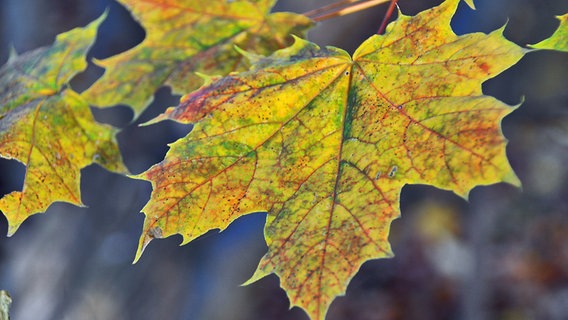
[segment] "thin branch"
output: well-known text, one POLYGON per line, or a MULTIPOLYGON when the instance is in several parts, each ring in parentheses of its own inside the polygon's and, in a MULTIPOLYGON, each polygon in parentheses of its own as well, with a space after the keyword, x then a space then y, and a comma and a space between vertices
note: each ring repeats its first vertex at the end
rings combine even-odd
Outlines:
POLYGON ((358 1, 348 0, 344 0, 321 8, 321 10, 311 10, 314 11, 318 11, 318 13, 314 15, 308 16, 313 20, 317 22, 325 20, 332 18, 346 15, 360 11, 390 1, 388 0, 380 0, 358 1), (340 9, 334 9, 340 6, 345 4, 349 4, 348 6, 340 9), (327 12, 323 9, 327 7, 332 7, 333 10, 327 12))
POLYGON ((379 34, 383 33, 386 27, 387 23, 393 12, 395 7, 396 7, 398 0, 391 0, 391 1, 390 5, 384 17, 380 27, 377 33, 378 34, 379 34))
POLYGON ((338 8, 339 7, 345 6, 351 3, 358 2, 361 0, 342 0, 325 6, 314 9, 303 13, 304 16, 310 17, 317 16, 323 13, 323 12, 338 8))

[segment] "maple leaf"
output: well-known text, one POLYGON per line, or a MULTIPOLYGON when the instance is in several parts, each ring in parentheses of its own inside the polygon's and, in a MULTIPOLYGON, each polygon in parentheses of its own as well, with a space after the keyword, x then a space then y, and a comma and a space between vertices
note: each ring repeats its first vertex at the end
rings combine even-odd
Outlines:
POLYGON ((561 51, 568 52, 568 14, 566 14, 561 16, 557 16, 557 19, 560 20, 560 24, 556 31, 548 38, 538 43, 530 46, 537 49, 545 49, 561 51))
POLYGON ((252 55, 253 68, 248 72, 215 78, 198 90, 183 97, 180 106, 169 109, 155 121, 169 119, 184 123, 195 123, 193 131, 187 136, 173 143, 164 160, 136 177, 151 181, 153 188, 151 199, 143 209, 146 216, 136 260, 152 239, 181 233, 184 244, 212 229, 224 229, 237 218, 251 212, 268 211, 264 235, 269 249, 248 284, 274 272, 278 275, 292 305, 302 307, 312 319, 323 319, 332 300, 345 292, 348 283, 365 261, 392 256, 388 235, 391 222, 400 215, 399 202, 401 188, 406 184, 426 184, 453 191, 465 198, 474 186, 503 182, 520 185, 505 155, 506 140, 501 133, 500 121, 515 108, 482 93, 481 84, 517 62, 526 51, 504 38, 500 29, 488 34, 476 33, 458 36, 450 29, 450 21, 460 0, 447 0, 441 5, 411 17, 400 14, 383 35, 372 36, 359 47, 351 58, 344 50, 331 47, 322 48, 298 38, 292 46, 265 58, 252 55))
POLYGON ((249 67, 248 62, 235 50, 235 46, 259 54, 269 54, 290 44, 287 40, 290 34, 302 35, 312 24, 311 20, 304 16, 283 12, 268 14, 276 0, 237 0, 233 1, 219 0, 206 1, 196 0, 118 0, 124 5, 129 8, 145 29, 147 34, 146 39, 137 47, 97 63, 107 69, 103 77, 82 94, 88 101, 97 106, 111 106, 119 104, 126 104, 133 108, 136 116, 148 105, 157 89, 164 85, 172 86, 173 93, 184 94, 202 86, 202 80, 195 72, 213 75, 225 75, 232 71, 245 70, 249 67))
POLYGON ((98 163, 113 171, 126 172, 121 160, 120 154, 114 138, 115 132, 111 127, 96 123, 90 111, 89 106, 76 92, 68 88, 68 82, 78 73, 87 67, 85 56, 95 38, 98 26, 104 18, 104 16, 86 27, 74 29, 68 32, 58 35, 53 45, 19 55, 12 53, 8 61, 0 70, 0 157, 19 160, 27 167, 22 191, 14 191, 0 199, 0 209, 7 218, 9 223, 8 234, 12 235, 26 218, 33 214, 45 211, 50 204, 56 201, 65 201, 78 205, 82 205, 80 197, 80 169, 94 162, 98 163))

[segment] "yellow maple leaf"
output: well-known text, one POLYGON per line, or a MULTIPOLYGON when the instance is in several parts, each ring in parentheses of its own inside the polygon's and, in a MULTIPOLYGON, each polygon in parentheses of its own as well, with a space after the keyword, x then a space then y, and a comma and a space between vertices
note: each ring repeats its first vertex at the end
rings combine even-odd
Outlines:
POLYGON ((268 211, 265 233, 268 250, 248 284, 274 272, 278 275, 292 305, 302 307, 312 319, 323 319, 330 304, 336 296, 344 294, 348 283, 365 261, 392 256, 388 237, 391 221, 399 216, 399 200, 402 187, 407 184, 429 184, 466 197, 474 186, 503 182, 520 185, 505 155, 506 142, 499 124, 514 108, 482 93, 481 84, 516 63, 526 51, 504 38, 501 29, 488 34, 476 33, 458 36, 450 29, 450 21, 460 0, 447 0, 443 4, 412 17, 402 15, 388 27, 385 35, 375 35, 363 43, 351 57, 343 50, 331 47, 321 48, 300 38, 291 46, 265 58, 253 56, 253 68, 248 72, 211 79, 208 84, 183 98, 179 106, 168 110, 155 121, 166 119, 195 124, 190 134, 174 143, 163 161, 137 177, 151 181, 153 188, 151 199, 143 209, 146 217, 136 260, 152 239, 181 233, 184 244, 212 229, 224 229, 237 218, 251 212, 268 211))
POLYGON ((140 114, 152 99, 154 92, 163 85, 171 86, 174 93, 187 93, 199 87, 202 83, 196 72, 213 75, 224 75, 232 71, 248 69, 248 62, 235 50, 235 46, 260 54, 268 54, 289 44, 288 38, 290 34, 302 35, 313 24, 307 17, 290 13, 269 13, 276 0, 237 0, 233 1, 219 0, 202 1, 198 0, 144 0, 118 0, 126 6, 141 23, 146 31, 146 39, 136 47, 126 52, 98 62, 99 65, 107 69, 101 79, 82 94, 93 105, 104 107, 125 104, 133 108, 136 116, 140 114))
POLYGON ((9 225, 8 234, 12 235, 26 218, 33 214, 44 212, 54 201, 63 201, 82 206, 80 194, 80 169, 92 163, 98 163, 113 171, 126 172, 115 139, 115 130, 108 126, 96 123, 90 111, 89 106, 77 93, 67 87, 72 77, 86 68, 85 56, 95 38, 98 26, 105 17, 101 18, 84 28, 78 28, 59 35, 53 45, 20 55, 12 54, 8 62, 0 70, 0 156, 9 159, 15 159, 26 165, 26 173, 22 191, 14 191, 0 199, 0 209, 7 218, 9 225))

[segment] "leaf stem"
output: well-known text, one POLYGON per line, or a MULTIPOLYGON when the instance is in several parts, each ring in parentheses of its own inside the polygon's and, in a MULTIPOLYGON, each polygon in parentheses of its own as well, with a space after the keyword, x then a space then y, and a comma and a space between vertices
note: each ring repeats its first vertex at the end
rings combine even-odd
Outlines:
POLYGON ((387 23, 393 12, 395 7, 396 7, 398 0, 391 0, 390 6, 389 7, 386 12, 382 22, 378 31, 377 30, 377 34, 379 34, 383 33, 386 27, 387 23))
POLYGON ((313 20, 317 22, 325 20, 332 18, 346 15, 370 8, 372 7, 386 2, 390 0, 370 0, 366 1, 354 0, 343 0, 323 7, 303 13, 313 20))

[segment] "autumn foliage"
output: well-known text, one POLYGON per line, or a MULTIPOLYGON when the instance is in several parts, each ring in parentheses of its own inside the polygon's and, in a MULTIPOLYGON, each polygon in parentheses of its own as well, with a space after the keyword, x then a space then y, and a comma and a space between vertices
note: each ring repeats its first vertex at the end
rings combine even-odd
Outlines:
MULTIPOLYGON (((146 108, 156 90, 165 85, 184 95, 179 104, 145 125, 165 120, 194 124, 192 132, 172 144, 164 160, 132 178, 150 181, 154 190, 143 211, 146 216, 135 260, 151 240, 181 233, 185 244, 213 229, 225 230, 238 217, 256 212, 268 212, 264 232, 268 250, 248 284, 275 272, 292 305, 301 307, 313 319, 324 319, 331 301, 345 293, 347 285, 365 261, 393 256, 388 240, 390 223, 400 215, 399 203, 402 186, 409 184, 428 184, 466 198, 474 186, 505 182, 520 187, 520 182, 509 165, 505 151, 507 141, 501 131, 501 120, 516 108, 483 93, 480 85, 515 64, 532 49, 523 48, 504 38, 502 28, 490 33, 455 34, 449 25, 460 0, 448 0, 413 17, 400 13, 382 35, 375 35, 363 42, 353 55, 334 47, 322 48, 303 38, 313 23, 307 16, 289 13, 270 13, 275 1, 209 1, 187 0, 145 1, 121 0, 147 31, 146 39, 135 48, 96 63, 107 69, 103 77, 80 95, 66 86, 72 77, 86 68, 85 56, 104 16, 87 26, 60 35, 52 46, 13 56, 0 70, 0 156, 22 162, 27 168, 23 189, 0 198, 0 209, 9 221, 11 235, 29 215, 44 212, 53 202, 62 201, 82 205, 79 189, 80 169, 94 162, 127 176, 115 139, 116 129, 95 122, 88 106, 111 107, 119 103, 131 106, 137 116, 146 108)), ((568 51, 566 14, 555 34, 530 48, 568 51)))

